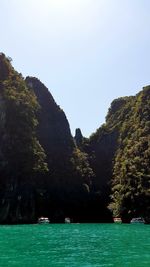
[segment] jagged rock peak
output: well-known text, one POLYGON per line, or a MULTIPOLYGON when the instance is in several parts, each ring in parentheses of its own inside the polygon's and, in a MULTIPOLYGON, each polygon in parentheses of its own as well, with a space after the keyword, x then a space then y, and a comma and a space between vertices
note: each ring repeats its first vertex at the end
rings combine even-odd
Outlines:
POLYGON ((43 94, 43 92, 45 96, 46 95, 49 100, 50 98, 51 104, 53 101, 53 104, 57 106, 58 107, 59 107, 56 103, 52 95, 49 90, 40 80, 41 79, 39 79, 35 77, 27 76, 25 80, 28 87, 32 88, 35 93, 38 96, 36 97, 41 97, 43 94))
POLYGON ((75 137, 74 138, 77 145, 78 147, 83 141, 83 136, 80 128, 77 128, 75 132, 75 137))

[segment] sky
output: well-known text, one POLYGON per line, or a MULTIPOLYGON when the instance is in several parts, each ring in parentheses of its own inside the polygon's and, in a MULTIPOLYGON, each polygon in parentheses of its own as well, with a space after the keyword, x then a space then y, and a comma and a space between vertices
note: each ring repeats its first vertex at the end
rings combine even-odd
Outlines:
POLYGON ((34 76, 40 79, 49 89, 58 105, 64 110, 70 124, 71 130, 73 135, 76 128, 81 128, 83 135, 88 137, 104 122, 109 107, 113 99, 123 96, 134 95, 143 88, 142 87, 150 84, 150 1, 148 0, 20 0, 0 0, 0 51, 13 59, 13 65, 17 71, 22 73, 24 77, 29 76, 34 76))

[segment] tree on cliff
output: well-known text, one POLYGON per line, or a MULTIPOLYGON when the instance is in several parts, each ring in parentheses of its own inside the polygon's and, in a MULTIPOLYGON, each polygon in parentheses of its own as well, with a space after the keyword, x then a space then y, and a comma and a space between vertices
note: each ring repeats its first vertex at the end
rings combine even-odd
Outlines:
POLYGON ((37 140, 35 131, 37 124, 36 114, 39 107, 35 96, 33 92, 26 87, 24 80, 21 75, 16 72, 11 65, 10 61, 6 58, 4 54, 0 54, 0 88, 1 110, 1 120, 2 120, 0 132, 1 137, 0 152, 1 150, 0 157, 1 157, 0 168, 1 178, 4 173, 8 180, 15 179, 16 183, 17 182, 27 181, 34 178, 37 173, 45 172, 47 169, 47 165, 45 162, 45 154, 43 149, 37 140))

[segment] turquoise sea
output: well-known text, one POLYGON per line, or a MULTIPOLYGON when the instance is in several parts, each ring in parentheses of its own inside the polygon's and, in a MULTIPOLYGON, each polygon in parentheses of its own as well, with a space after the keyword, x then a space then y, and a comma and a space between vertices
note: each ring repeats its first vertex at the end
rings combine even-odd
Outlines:
POLYGON ((0 226, 0 267, 49 267, 103 267, 101 266, 110 267, 108 266, 121 267, 126 266, 141 267, 150 266, 150 225, 100 224, 51 224, 47 225, 28 225, 6 226, 0 226))

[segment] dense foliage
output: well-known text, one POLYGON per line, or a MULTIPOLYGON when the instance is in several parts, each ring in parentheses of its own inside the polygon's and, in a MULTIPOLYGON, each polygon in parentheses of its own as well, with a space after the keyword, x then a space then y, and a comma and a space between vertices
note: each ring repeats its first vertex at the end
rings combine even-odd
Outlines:
MULTIPOLYGON (((1 200, 4 205, 8 197, 11 194, 13 198, 18 198, 17 193, 19 196, 19 203, 23 197, 21 194, 21 189, 23 184, 36 184, 38 175, 41 175, 47 171, 47 165, 45 161, 46 156, 43 149, 39 143, 36 136, 36 130, 37 121, 36 114, 39 107, 35 96, 32 91, 29 91, 21 75, 16 72, 11 65, 9 59, 6 58, 4 54, 0 54, 0 105, 0 140, 0 180, 1 200)), ((11 204, 9 203, 8 213, 11 214, 11 204)), ((21 211, 18 211, 21 219, 25 214, 21 215, 21 211)), ((17 201, 13 208, 17 207, 17 201)), ((19 219, 14 218, 14 221, 19 219)), ((7 219, 7 213, 5 217, 7 219)))
POLYGON ((4 57, 4 55, 1 55, 1 65, 8 66, 9 70, 6 79, 2 80, 0 84, 1 89, 0 96, 2 104, 5 107, 1 113, 1 119, 3 122, 3 134, 1 137, 3 141, 1 149, 3 158, 5 160, 5 164, 2 162, 1 170, 4 165, 10 175, 21 179, 21 177, 30 176, 34 175, 37 172, 42 172, 48 170, 45 161, 45 154, 36 137, 36 133, 35 129, 37 125, 37 121, 36 114, 39 107, 35 96, 32 91, 29 91, 21 75, 14 71, 10 66, 9 60, 4 57))
POLYGON ((126 105, 126 107, 123 111, 124 115, 124 119, 121 123, 120 127, 119 144, 116 154, 114 164, 113 176, 112 185, 112 198, 113 202, 110 206, 113 210, 115 216, 121 216, 125 221, 137 216, 150 217, 150 87, 147 87, 135 97, 131 99, 126 105))
POLYGON ((134 97, 129 97, 119 98, 113 101, 107 115, 105 124, 97 130, 97 132, 90 137, 90 149, 94 151, 95 158, 90 162, 96 174, 96 183, 105 194, 105 200, 109 207, 115 217, 121 217, 123 221, 128 222, 133 217, 143 216, 145 218, 150 218, 150 86, 144 88, 141 92, 134 97), (111 191, 111 199, 109 197, 111 191))

